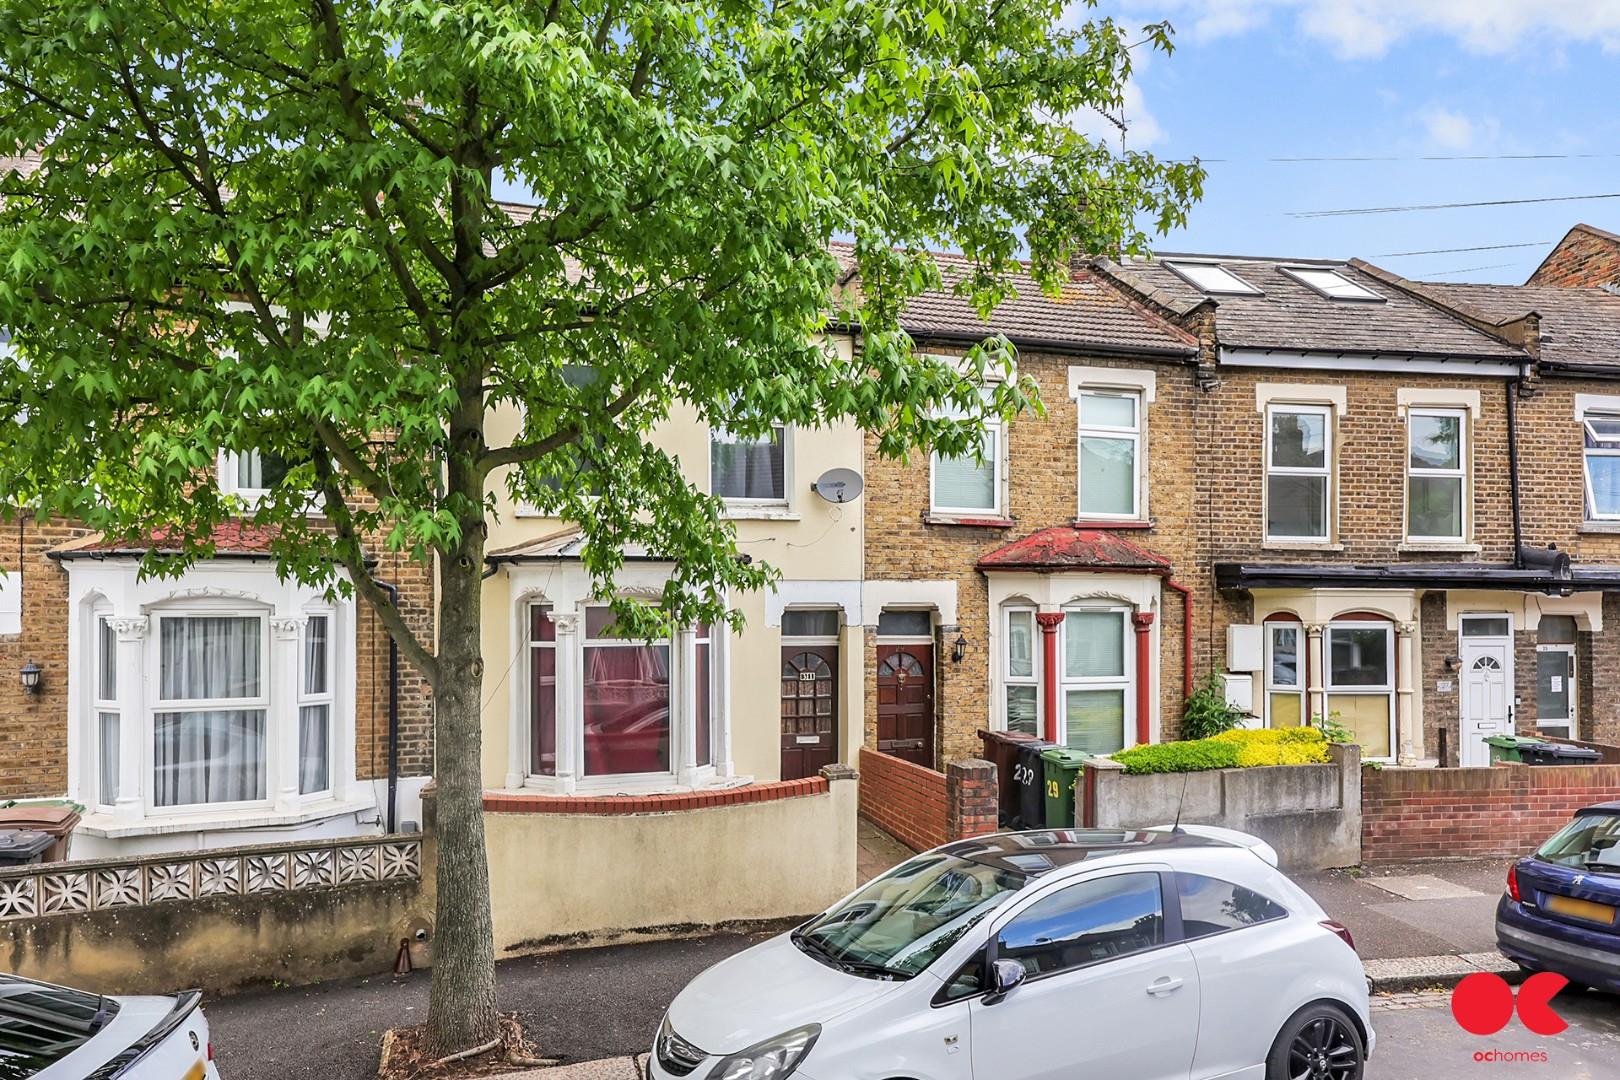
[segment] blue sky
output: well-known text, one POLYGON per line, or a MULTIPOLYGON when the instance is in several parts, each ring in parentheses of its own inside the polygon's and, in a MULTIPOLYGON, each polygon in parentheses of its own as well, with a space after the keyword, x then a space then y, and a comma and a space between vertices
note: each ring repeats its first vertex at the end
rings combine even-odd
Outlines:
POLYGON ((1104 0, 1099 10, 1133 27, 1166 18, 1176 27, 1176 52, 1146 57, 1128 93, 1126 146, 1173 158, 1197 156, 1208 163, 1206 194, 1187 227, 1155 245, 1161 249, 1307 257, 1365 257, 1409 276, 1461 281, 1522 282, 1549 247, 1579 220, 1620 232, 1620 199, 1317 218, 1291 217, 1290 212, 1487 200, 1620 193, 1620 0, 1104 0), (1397 257, 1393 253, 1528 242, 1535 247, 1397 257), (1572 154, 1552 160, 1421 160, 1430 156, 1572 154), (1271 157, 1388 156, 1398 161, 1277 163, 1271 157))

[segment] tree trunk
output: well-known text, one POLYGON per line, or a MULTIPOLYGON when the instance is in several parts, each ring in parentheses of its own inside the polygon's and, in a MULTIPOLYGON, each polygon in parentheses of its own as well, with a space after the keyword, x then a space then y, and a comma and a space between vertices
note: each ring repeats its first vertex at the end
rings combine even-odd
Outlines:
MULTIPOLYGON (((473 494, 470 513, 462 513, 462 539, 456 550, 441 554, 438 641, 439 680, 435 692, 435 774, 438 792, 437 902, 428 1034, 431 1049, 442 1055, 489 1043, 499 1035, 488 863, 482 808, 481 745, 482 656, 481 651, 481 594, 485 539, 480 500, 473 494)), ((447 479, 451 493, 476 492, 482 483, 475 471, 451 457, 447 479)))

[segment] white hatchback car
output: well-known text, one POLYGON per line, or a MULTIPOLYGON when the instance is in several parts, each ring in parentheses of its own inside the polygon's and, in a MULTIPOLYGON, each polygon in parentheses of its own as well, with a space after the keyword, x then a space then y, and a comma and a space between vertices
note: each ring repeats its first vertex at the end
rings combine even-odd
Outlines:
POLYGON ((1128 1080, 1359 1080, 1373 1043, 1366 978, 1347 932, 1276 868, 1272 849, 1245 834, 1192 826, 1132 832, 1063 830, 1003 834, 950 844, 913 857, 791 932, 729 958, 697 977, 671 1004, 653 1048, 650 1077, 659 1080, 1071 1080, 1078 1076, 1128 1080))
POLYGON ((168 996, 108 997, 0 973, 0 1080, 221 1080, 213 1062, 208 1026, 198 1005, 201 996, 195 990, 168 996))

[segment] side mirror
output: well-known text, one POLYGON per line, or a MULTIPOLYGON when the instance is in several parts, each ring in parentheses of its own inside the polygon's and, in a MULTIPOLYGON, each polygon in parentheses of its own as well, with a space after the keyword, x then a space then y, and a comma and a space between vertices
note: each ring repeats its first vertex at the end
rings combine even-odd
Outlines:
POLYGON ((1015 989, 1025 981, 1027 973, 1023 965, 1013 960, 998 960, 992 965, 991 977, 992 987, 982 1003, 987 1006, 997 1004, 1005 998, 1015 989))

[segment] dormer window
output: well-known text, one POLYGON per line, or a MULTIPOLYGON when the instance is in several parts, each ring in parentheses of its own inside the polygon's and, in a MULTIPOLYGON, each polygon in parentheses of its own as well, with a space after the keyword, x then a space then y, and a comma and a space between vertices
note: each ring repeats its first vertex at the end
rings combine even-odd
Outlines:
POLYGON ((1320 294, 1334 300, 1373 302, 1383 303, 1384 297, 1334 270, 1318 267, 1283 267, 1283 272, 1320 294))
POLYGON ((1208 294, 1243 295, 1261 295, 1261 291, 1218 263, 1176 260, 1164 262, 1165 266, 1197 288, 1208 294))

